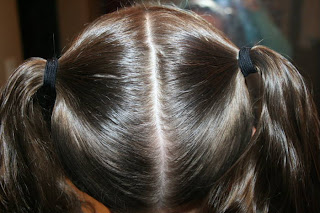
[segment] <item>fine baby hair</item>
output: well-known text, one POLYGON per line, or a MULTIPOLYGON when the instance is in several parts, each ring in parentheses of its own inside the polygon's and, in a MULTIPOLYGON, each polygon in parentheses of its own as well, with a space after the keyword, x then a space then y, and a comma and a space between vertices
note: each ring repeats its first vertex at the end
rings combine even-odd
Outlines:
POLYGON ((183 212, 212 213, 315 213, 320 211, 320 164, 319 121, 315 105, 303 78, 292 64, 281 55, 263 46, 254 46, 250 49, 237 47, 219 31, 194 13, 167 6, 142 6, 136 5, 101 17, 85 28, 58 60, 49 61, 39 58, 32 58, 21 65, 11 76, 1 92, 0 166, 0 212, 29 213, 76 213, 84 211, 83 205, 90 208, 90 202, 83 202, 78 196, 72 184, 106 206, 111 212, 118 213, 152 212, 175 213, 183 212))

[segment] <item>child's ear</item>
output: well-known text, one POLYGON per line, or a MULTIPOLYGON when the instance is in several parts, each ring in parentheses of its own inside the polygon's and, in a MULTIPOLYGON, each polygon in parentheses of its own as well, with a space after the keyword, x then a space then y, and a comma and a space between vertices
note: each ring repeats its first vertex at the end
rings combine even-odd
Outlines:
POLYGON ((252 136, 255 134, 256 130, 256 128, 254 126, 252 129, 252 136))

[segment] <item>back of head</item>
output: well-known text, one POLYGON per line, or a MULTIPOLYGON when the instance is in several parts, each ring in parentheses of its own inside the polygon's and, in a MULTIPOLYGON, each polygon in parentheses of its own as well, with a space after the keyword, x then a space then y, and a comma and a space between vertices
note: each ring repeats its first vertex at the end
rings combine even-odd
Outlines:
POLYGON ((314 104, 301 76, 286 59, 269 49, 259 46, 253 47, 250 54, 258 73, 245 79, 238 67, 238 48, 212 26, 193 13, 169 7, 155 6, 134 6, 103 16, 90 25, 79 35, 60 59, 56 83, 57 95, 49 129, 34 93, 41 87, 45 60, 33 58, 18 68, 2 92, 1 103, 1 183, 3 187, 0 199, 2 208, 11 212, 78 212, 81 204, 66 183, 67 178, 80 189, 110 208, 114 212, 185 212, 189 211, 210 212, 315 212, 319 205, 316 201, 319 190, 319 179, 319 126, 314 104), (261 82, 260 86, 251 88, 251 81, 261 82), (251 90, 259 90, 258 96, 253 98, 251 90))

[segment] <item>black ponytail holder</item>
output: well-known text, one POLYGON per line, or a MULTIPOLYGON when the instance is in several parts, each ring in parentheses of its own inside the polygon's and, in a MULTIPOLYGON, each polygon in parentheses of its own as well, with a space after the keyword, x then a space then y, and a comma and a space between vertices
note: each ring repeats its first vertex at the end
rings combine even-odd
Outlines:
POLYGON ((55 85, 56 79, 56 75, 58 68, 58 58, 48 59, 47 61, 44 73, 43 84, 37 91, 36 93, 36 97, 42 109, 43 116, 47 123, 50 128, 51 120, 52 113, 56 98, 56 90, 55 85))
POLYGON ((252 62, 250 57, 250 53, 251 47, 242 47, 239 52, 239 57, 238 61, 240 69, 244 76, 245 77, 252 73, 256 73, 257 71, 254 66, 252 62))

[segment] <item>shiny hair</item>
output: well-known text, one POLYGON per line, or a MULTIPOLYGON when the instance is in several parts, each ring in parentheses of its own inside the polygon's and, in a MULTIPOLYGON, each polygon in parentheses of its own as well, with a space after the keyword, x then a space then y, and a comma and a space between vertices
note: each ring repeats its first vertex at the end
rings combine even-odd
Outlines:
POLYGON ((69 212, 81 212, 81 202, 67 180, 106 206, 113 212, 205 212, 220 213, 301 212, 316 213, 320 210, 319 121, 314 102, 301 75, 289 61, 279 54, 263 46, 254 46, 250 52, 251 59, 258 72, 244 78, 238 67, 238 48, 219 31, 196 14, 172 7, 135 5, 101 17, 86 27, 60 58, 56 81, 57 97, 51 119, 51 129, 48 128, 34 93, 41 87, 46 60, 39 58, 29 59, 15 71, 2 90, 0 102, 1 134, 0 206, 1 212, 69 212))

